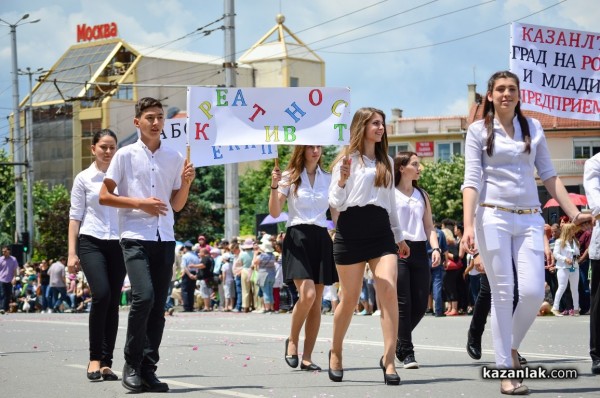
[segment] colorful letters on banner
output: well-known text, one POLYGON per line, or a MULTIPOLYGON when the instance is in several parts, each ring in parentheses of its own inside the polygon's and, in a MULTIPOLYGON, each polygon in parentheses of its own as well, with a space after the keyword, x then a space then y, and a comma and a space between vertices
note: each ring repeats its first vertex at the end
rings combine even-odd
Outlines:
POLYGON ((190 139, 214 140, 214 145, 344 145, 349 143, 350 111, 350 90, 346 88, 220 88, 188 87, 188 128, 192 133, 190 139))
MULTIPOLYGON (((195 167, 217 165, 269 159, 278 157, 277 147, 269 145, 239 145, 213 146, 214 142, 214 136, 211 137, 206 127, 195 124, 192 129, 189 137, 190 153, 190 159, 195 167)), ((178 151, 182 156, 186 157, 186 135, 189 130, 186 119, 182 118, 166 119, 161 139, 163 145, 170 147, 178 151)))

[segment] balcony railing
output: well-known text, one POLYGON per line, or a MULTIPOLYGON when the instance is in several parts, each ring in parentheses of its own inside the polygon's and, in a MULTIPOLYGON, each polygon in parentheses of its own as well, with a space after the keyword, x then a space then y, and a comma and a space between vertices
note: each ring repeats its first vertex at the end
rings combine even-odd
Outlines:
POLYGON ((559 176, 564 175, 583 175, 585 161, 588 159, 553 159, 552 162, 556 171, 559 176))

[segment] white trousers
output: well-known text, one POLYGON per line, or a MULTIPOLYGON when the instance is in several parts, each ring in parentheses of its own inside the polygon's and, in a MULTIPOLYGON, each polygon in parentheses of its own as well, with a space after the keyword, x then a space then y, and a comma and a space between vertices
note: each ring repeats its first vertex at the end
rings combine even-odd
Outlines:
POLYGON ((579 304, 579 295, 578 290, 580 273, 579 268, 575 268, 575 272, 570 272, 568 268, 558 268, 557 271, 558 288, 557 289, 554 300, 553 309, 557 310, 559 309, 560 301, 567 288, 567 285, 570 285, 570 287, 573 303, 573 308, 576 310, 580 309, 579 304))
POLYGON ((496 363, 497 368, 512 368, 511 349, 518 349, 529 328, 535 319, 544 297, 544 251, 543 232, 544 220, 540 214, 517 214, 486 207, 479 207, 476 213, 476 240, 489 282, 492 296, 492 331, 496 363), (516 269, 519 296, 517 306, 513 312, 514 285, 513 262, 516 269))

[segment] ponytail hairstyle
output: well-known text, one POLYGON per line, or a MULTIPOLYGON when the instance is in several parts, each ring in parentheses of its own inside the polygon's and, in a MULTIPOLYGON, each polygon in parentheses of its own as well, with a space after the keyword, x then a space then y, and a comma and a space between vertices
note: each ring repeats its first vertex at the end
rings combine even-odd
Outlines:
MULTIPOLYGON (((385 123, 385 113, 379 109, 368 107, 364 107, 357 110, 353 117, 350 128, 350 142, 338 155, 332 164, 332 168, 345 157, 357 151, 364 156, 364 141, 366 134, 366 129, 369 122, 375 114, 379 114, 383 118, 384 133, 380 142, 375 143, 376 169, 374 187, 388 187, 393 183, 392 176, 392 166, 388 156, 388 148, 387 127, 385 123)), ((361 155, 358 161, 363 162, 361 155)))
MULTIPOLYGON (((410 151, 404 151, 398 153, 394 159, 394 182, 396 187, 399 185, 402 177, 402 174, 400 170, 402 166, 407 166, 413 156, 418 156, 417 153, 410 151)), ((427 193, 423 189, 418 186, 417 180, 413 180, 412 185, 422 196, 425 203, 426 209, 428 206, 428 201, 429 197, 427 193)))
MULTIPOLYGON (((484 101, 483 113, 484 117, 484 125, 487 131, 487 138, 486 142, 487 148, 486 153, 491 157, 493 153, 494 141, 495 136, 493 130, 493 123, 495 114, 494 103, 488 99, 488 95, 492 93, 495 86, 496 81, 501 78, 513 79, 516 83, 520 98, 520 83, 517 75, 509 71, 500 71, 493 74, 488 81, 487 92, 484 101)), ((525 144, 525 151, 529 153, 531 152, 531 138, 529 126, 527 120, 523 114, 520 107, 520 99, 515 107, 515 113, 519 122, 525 144)))

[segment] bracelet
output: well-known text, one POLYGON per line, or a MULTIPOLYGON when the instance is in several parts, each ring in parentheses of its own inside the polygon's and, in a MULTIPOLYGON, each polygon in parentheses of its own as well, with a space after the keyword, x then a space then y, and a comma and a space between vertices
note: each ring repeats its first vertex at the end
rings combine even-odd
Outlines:
POLYGON ((278 189, 279 185, 278 185, 274 187, 271 186, 272 191, 273 190, 278 189))
POLYGON ((435 251, 439 252, 441 255, 441 250, 438 246, 437 248, 434 248, 433 247, 432 252, 435 251))
POLYGON ((478 257, 479 256, 479 252, 477 253, 476 253, 471 257, 474 259, 478 257))
POLYGON ((572 223, 574 223, 579 216, 580 215, 583 213, 579 212, 569 221, 572 223))

